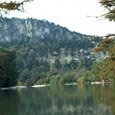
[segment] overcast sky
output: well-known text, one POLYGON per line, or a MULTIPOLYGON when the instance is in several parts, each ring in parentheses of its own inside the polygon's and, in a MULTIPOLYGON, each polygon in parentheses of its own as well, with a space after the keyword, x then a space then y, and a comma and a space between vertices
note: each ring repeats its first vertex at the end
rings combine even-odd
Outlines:
POLYGON ((26 11, 25 13, 18 12, 14 12, 10 13, 10 16, 22 18, 32 17, 38 19, 44 19, 50 21, 48 22, 53 22, 60 25, 68 28, 69 30, 79 32, 84 34, 95 35, 105 35, 109 33, 115 33, 115 22, 110 22, 107 20, 102 19, 100 20, 96 18, 95 17, 95 16, 99 16, 105 13, 104 7, 103 9, 98 2, 98 0, 34 0, 34 1, 30 3, 26 3, 26 4, 24 7, 26 11))

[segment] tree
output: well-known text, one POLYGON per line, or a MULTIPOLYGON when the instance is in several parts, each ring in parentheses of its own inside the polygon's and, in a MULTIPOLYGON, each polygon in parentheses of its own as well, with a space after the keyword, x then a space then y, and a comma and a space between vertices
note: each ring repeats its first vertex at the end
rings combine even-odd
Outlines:
POLYGON ((94 48, 93 50, 95 53, 100 52, 104 52, 105 58, 94 63, 93 64, 92 68, 94 75, 95 73, 95 78, 100 78, 98 79, 104 80, 115 81, 115 76, 114 78, 115 74, 115 42, 114 37, 113 39, 111 38, 106 37, 108 38, 103 39, 100 43, 98 47, 99 48, 94 48))
POLYGON ((105 18, 109 19, 111 21, 115 21, 115 0, 100 0, 100 4, 107 9, 107 13, 105 14, 105 18))
POLYGON ((12 0, 9 2, 0 2, 0 12, 2 16, 2 12, 7 13, 11 11, 18 10, 18 11, 22 11, 25 9, 23 7, 24 3, 34 1, 32 0, 23 0, 19 2, 17 2, 12 0))
MULTIPOLYGON (((115 74, 115 34, 109 34, 111 35, 107 35, 100 43, 98 47, 93 49, 93 50, 95 53, 100 52, 104 52, 105 56, 105 58, 104 59, 94 63, 92 67, 93 72, 95 72, 95 77, 96 79, 96 74, 98 78, 102 80, 104 80, 115 81, 115 76, 114 78, 115 74)), ((115 21, 115 0, 100 0, 100 2, 107 10, 108 11, 104 16, 111 21, 115 21)))
MULTIPOLYGON (((13 51, 9 51, 4 49, 0 49, 0 87, 6 87, 13 86, 17 84, 18 77, 18 73, 16 67, 15 58, 16 60, 16 53, 13 51)), ((11 11, 17 10, 22 11, 23 9, 23 7, 24 3, 32 1, 33 0, 22 0, 21 2, 17 2, 12 0, 9 2, 0 2, 0 13, 2 17, 2 12, 7 13, 11 11)))
POLYGON ((17 84, 18 77, 18 73, 16 67, 15 58, 16 60, 16 53, 13 51, 9 51, 4 49, 0 49, 0 87, 6 87, 13 86, 17 84))

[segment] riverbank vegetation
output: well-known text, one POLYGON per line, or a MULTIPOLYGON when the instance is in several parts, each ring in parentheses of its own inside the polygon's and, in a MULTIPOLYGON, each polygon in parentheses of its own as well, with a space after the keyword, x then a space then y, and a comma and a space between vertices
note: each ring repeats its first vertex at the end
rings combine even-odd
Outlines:
MULTIPOLYGON (((102 59, 98 61, 93 63, 92 70, 93 73, 96 79, 100 79, 106 81, 108 81, 112 83, 113 82, 114 84, 115 80, 115 34, 110 34, 106 36, 105 36, 101 42, 100 43, 98 47, 93 49, 94 52, 98 53, 103 52, 105 54, 105 58, 102 59)), ((113 0, 100 0, 100 4, 106 9, 106 13, 103 16, 107 19, 109 19, 109 21, 115 21, 115 1, 113 0)))
POLYGON ((98 48, 94 48, 94 50, 93 48, 94 52, 98 53, 103 52, 105 54, 105 58, 97 61, 93 63, 92 68, 92 72, 96 80, 97 79, 98 79, 110 82, 114 82, 115 80, 115 42, 114 38, 115 40, 114 36, 113 38, 108 38, 102 39, 104 40, 100 43, 98 48))
POLYGON ((17 72, 15 60, 16 58, 16 53, 14 51, 10 51, 5 49, 0 49, 0 87, 6 87, 13 86, 17 85, 18 76, 18 72, 17 72))

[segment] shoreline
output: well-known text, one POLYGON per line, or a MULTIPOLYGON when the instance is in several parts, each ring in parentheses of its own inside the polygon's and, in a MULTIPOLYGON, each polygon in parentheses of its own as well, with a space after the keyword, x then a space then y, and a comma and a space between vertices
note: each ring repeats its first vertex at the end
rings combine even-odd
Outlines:
MULTIPOLYGON (((49 84, 40 84, 42 85, 38 85, 26 86, 17 86, 5 87, 1 87, 0 90, 6 90, 13 89, 11 90, 18 89, 31 88, 39 88, 52 86, 49 84)), ((92 82, 88 84, 91 85, 105 85, 108 84, 106 85, 110 84, 110 82, 106 83, 104 82, 99 82, 101 81, 97 82, 92 82)), ((67 83, 63 84, 66 86, 73 85, 77 85, 79 84, 74 82, 72 83, 67 83)), ((84 83, 83 82, 83 84, 84 84, 84 83)))
POLYGON ((49 84, 45 85, 44 83, 43 85, 39 85, 27 86, 18 86, 6 87, 1 87, 0 90, 6 90, 13 89, 11 90, 16 89, 22 89, 31 87, 34 88, 40 87, 44 87, 51 86, 49 84))

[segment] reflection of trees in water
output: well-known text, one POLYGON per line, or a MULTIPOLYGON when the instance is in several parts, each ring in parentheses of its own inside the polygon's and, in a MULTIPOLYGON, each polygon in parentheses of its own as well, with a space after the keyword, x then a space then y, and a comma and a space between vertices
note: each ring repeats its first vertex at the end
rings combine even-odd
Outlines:
POLYGON ((91 107, 83 106, 85 105, 80 105, 76 106, 76 107, 71 104, 67 105, 66 104, 61 107, 63 108, 60 108, 56 105, 53 104, 52 106, 48 108, 43 108, 40 112, 39 110, 40 114, 40 115, 44 114, 51 115, 60 115, 58 114, 63 115, 112 115, 111 108, 107 106, 103 105, 100 105, 91 107))
POLYGON ((92 97, 88 97, 86 100, 82 101, 80 99, 79 103, 76 103, 76 104, 71 101, 68 102, 66 99, 63 101, 60 102, 62 103, 57 103, 56 101, 52 100, 52 102, 51 106, 47 107, 48 108, 43 108, 40 113, 42 114, 40 115, 44 114, 51 115, 60 115, 58 114, 63 115, 112 115, 111 108, 110 106, 106 106, 101 104, 97 105, 95 105, 94 101, 90 98, 92 97))
POLYGON ((20 105, 19 107, 20 103, 20 99, 17 91, 15 90, 8 90, 4 91, 6 90, 2 91, 0 89, 0 115, 20 115, 18 114, 19 110, 18 112, 20 105))
MULTIPOLYGON (((94 95, 98 89, 96 88, 90 88, 92 87, 84 88, 82 86, 82 89, 74 86, 75 87, 57 88, 52 88, 54 89, 49 88, 45 88, 27 89, 19 92, 20 94, 20 100, 21 100, 19 109, 20 113, 19 115, 37 115, 35 114, 42 115, 112 115, 111 105, 107 105, 103 102, 99 100, 102 99, 98 97, 103 94, 94 95)), ((100 88, 98 92, 98 93, 100 92, 100 88)), ((106 97, 107 96, 103 97, 106 98, 106 97)))
POLYGON ((80 87, 74 86, 68 86, 61 88, 54 87, 53 88, 49 87, 45 88, 30 88, 18 90, 12 90, 2 92, 1 90, 0 94, 0 115, 115 115, 114 112, 115 114, 114 106, 115 108, 115 88, 106 87, 94 86, 88 87, 78 86, 80 87))

